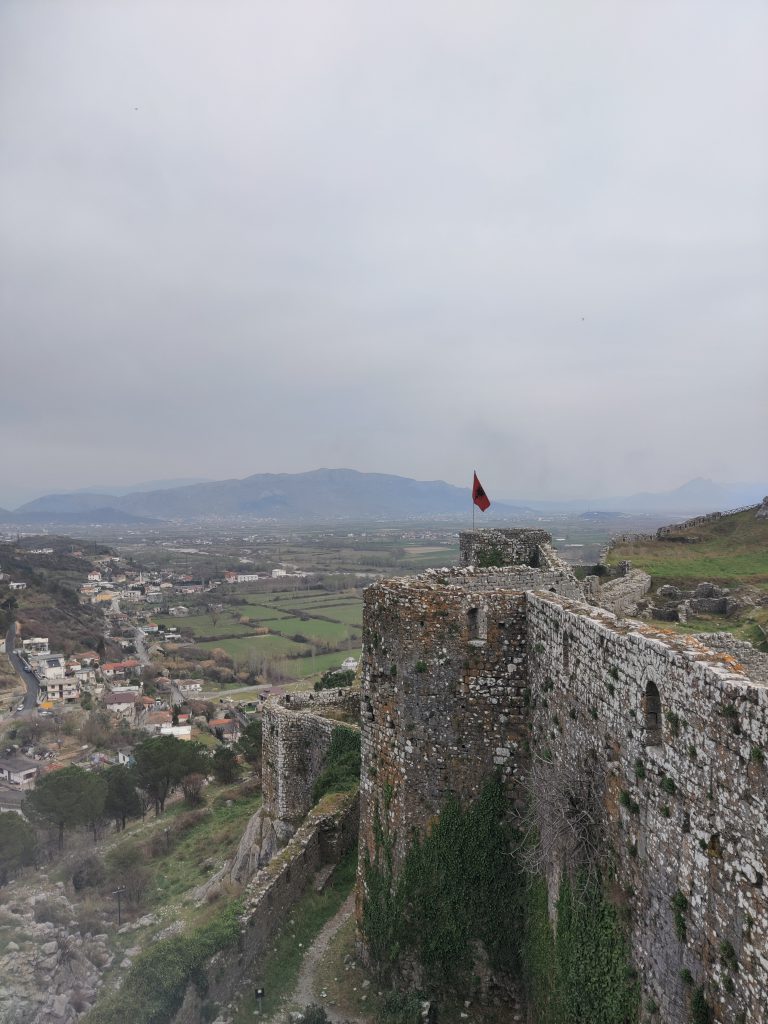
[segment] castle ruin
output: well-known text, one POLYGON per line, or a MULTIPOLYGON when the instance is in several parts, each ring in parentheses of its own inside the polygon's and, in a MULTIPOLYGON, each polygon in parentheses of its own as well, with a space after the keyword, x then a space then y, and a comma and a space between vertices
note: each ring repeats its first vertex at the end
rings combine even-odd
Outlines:
MULTIPOLYGON (((705 986, 715 1022, 763 1024, 768 1018, 768 800, 768 657, 732 640, 684 636, 626 618, 586 602, 582 585, 552 551, 544 531, 480 531, 461 535, 462 566, 378 582, 365 591, 361 702, 362 752, 358 918, 366 898, 363 858, 375 856, 380 815, 394 839, 393 870, 400 870, 413 834, 427 833, 451 795, 469 804, 495 772, 503 778, 511 812, 524 806, 533 763, 545 762, 570 778, 597 781, 600 820, 612 858, 612 874, 628 908, 629 951, 645 1007, 654 1005, 667 1024, 689 1021, 690 985, 705 986)), ((553 909, 561 873, 571 866, 554 856, 545 873, 553 909)))

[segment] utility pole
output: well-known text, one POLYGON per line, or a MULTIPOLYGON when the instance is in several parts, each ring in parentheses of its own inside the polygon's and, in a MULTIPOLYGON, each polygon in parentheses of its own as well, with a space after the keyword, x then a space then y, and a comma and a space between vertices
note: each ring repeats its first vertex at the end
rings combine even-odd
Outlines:
POLYGON ((117 897, 118 915, 118 927, 122 926, 121 925, 121 900, 122 896, 126 890, 126 886, 121 886, 112 892, 112 895, 117 897))

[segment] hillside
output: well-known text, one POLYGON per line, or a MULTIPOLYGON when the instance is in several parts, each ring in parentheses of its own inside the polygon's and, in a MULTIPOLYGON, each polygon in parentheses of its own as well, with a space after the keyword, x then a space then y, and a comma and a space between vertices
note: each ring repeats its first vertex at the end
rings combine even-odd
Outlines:
MULTIPOLYGON (((132 516, 166 519, 192 519, 210 517, 244 516, 284 520, 392 519, 434 515, 466 515, 471 507, 469 488, 456 487, 441 481, 421 481, 387 474, 365 473, 344 469, 322 469, 298 474, 256 474, 243 479, 227 480, 117 496, 98 494, 47 495, 26 504, 16 511, 18 516, 55 517, 103 513, 105 508, 132 516)), ((505 515, 527 511, 495 503, 494 512, 505 515)))
POLYGON ((608 560, 611 565, 628 558, 637 568, 643 568, 661 583, 683 583, 693 580, 705 580, 726 585, 751 584, 768 590, 768 520, 756 519, 754 510, 748 510, 683 529, 677 530, 666 539, 619 545, 611 549, 608 560))
POLYGON ((752 509, 675 530, 657 539, 618 544, 610 549, 607 559, 610 566, 627 559, 637 568, 646 570, 652 577, 652 597, 664 584, 686 588, 705 581, 729 588, 736 602, 735 611, 726 617, 717 615, 690 618, 684 623, 670 622, 669 626, 684 632, 729 631, 762 647, 768 630, 768 519, 758 519, 752 509))

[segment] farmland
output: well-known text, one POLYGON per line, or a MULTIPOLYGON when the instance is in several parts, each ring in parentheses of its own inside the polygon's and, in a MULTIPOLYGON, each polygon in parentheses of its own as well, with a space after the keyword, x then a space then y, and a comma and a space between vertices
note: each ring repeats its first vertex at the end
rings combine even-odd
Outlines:
POLYGON ((346 657, 358 658, 360 654, 362 603, 359 592, 335 593, 314 590, 301 593, 251 594, 242 596, 243 603, 224 605, 213 613, 184 616, 156 616, 157 625, 176 627, 202 650, 222 649, 239 666, 263 666, 269 662, 287 681, 311 678, 330 668, 337 668, 346 657))

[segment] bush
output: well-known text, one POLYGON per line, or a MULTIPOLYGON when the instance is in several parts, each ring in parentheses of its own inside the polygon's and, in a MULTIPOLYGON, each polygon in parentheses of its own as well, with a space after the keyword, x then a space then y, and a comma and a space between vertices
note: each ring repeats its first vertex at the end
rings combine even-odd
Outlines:
POLYGON ((360 772, 360 732, 339 725, 332 731, 331 742, 325 760, 323 769, 318 777, 313 790, 313 801, 316 802, 328 793, 345 792, 354 788, 359 784, 360 772))
POLYGON ((81 860, 72 874, 72 884, 75 891, 79 892, 87 888, 93 888, 100 885, 106 877, 105 865, 101 859, 95 855, 90 855, 81 860))
POLYGON ((381 1024, 419 1024, 421 1017, 421 1001, 416 993, 390 992, 385 995, 382 1004, 381 1024))
POLYGON ((34 917, 36 922, 41 923, 48 923, 56 925, 69 925, 72 916, 69 908, 65 903, 48 899, 35 901, 34 912, 34 917))
POLYGON ((306 1006, 302 1013, 301 1018, 303 1024, 328 1024, 328 1017, 326 1011, 322 1006, 315 1004, 311 1004, 306 1006))
POLYGON ((320 691, 326 689, 340 688, 351 686, 355 678, 355 674, 354 670, 332 670, 324 673, 320 679, 314 683, 314 691, 320 691))

